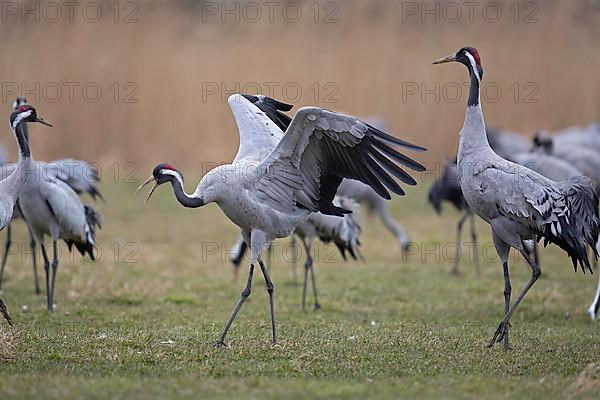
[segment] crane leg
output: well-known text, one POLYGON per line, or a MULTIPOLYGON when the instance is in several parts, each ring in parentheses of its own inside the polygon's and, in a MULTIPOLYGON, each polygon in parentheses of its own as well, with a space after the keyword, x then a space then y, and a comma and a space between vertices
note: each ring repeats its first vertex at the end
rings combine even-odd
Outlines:
POLYGON ((272 242, 268 244, 267 253, 267 264, 266 262, 268 273, 269 271, 270 273, 273 260, 273 242, 272 242))
POLYGON ((291 241, 292 261, 291 265, 292 269, 292 283, 294 287, 297 286, 297 251, 295 234, 293 233, 291 237, 291 241))
POLYGON ((47 307, 48 311, 53 312, 53 306, 51 298, 50 281, 50 264, 44 244, 40 240, 40 246, 42 251, 42 255, 44 259, 44 266, 46 281, 46 287, 47 307))
MULTIPOLYGON (((510 246, 507 244, 498 236, 493 232, 492 232, 494 244, 503 266, 504 282, 504 313, 505 315, 509 312, 510 308, 510 301, 511 297, 512 289, 510 281, 508 259, 509 254, 510 250, 510 246)), ((504 346, 505 350, 510 350, 509 339, 509 334, 508 330, 510 326, 509 324, 505 329, 504 336, 504 346)), ((490 344, 493 345, 494 341, 490 344)))
POLYGON ((13 326, 13 323, 7 308, 1 297, 0 299, 0 313, 6 320, 10 326, 13 326))
POLYGON ((225 339, 228 332, 239 311, 246 300, 250 296, 251 292, 252 281, 254 269, 254 264, 250 264, 250 268, 246 287, 244 289, 241 294, 240 298, 233 311, 219 339, 216 343, 216 345, 221 346, 225 346, 225 339))
POLYGON ((471 236, 473 244, 473 251, 476 275, 478 278, 481 274, 481 270, 480 266, 479 253, 477 238, 476 229, 475 215, 474 213, 470 213, 471 219, 470 217, 471 231, 471 236))
POLYGON ((51 293, 51 298, 52 304, 54 304, 54 300, 55 282, 58 266, 57 244, 57 240, 53 240, 53 251, 52 272, 51 293))
POLYGON ((310 269, 312 281, 313 291, 315 304, 314 305, 314 309, 315 311, 320 309, 321 307, 320 303, 318 301, 317 291, 315 274, 314 271, 314 264, 312 256, 311 255, 310 262, 310 269))
POLYGON ((37 263, 36 246, 36 242, 34 237, 30 230, 29 229, 30 239, 30 246, 32 254, 32 261, 33 267, 34 281, 35 293, 36 295, 40 295, 41 291, 40 289, 37 268, 37 263))
POLYGON ((506 313, 488 346, 490 347, 496 342, 505 341, 505 350, 509 350, 508 349, 505 337, 510 326, 509 322, 512 315, 529 290, 538 279, 541 274, 541 270, 531 255, 527 251, 521 244, 520 252, 530 265, 532 272, 530 279, 513 304, 506 313))
POLYGON ((596 292, 594 299, 588 310, 588 313, 592 319, 593 321, 597 318, 599 307, 600 309, 600 274, 598 274, 599 276, 596 292))
POLYGON ((460 219, 457 225, 457 232, 456 247, 457 251, 453 265, 451 269, 451 274, 455 275, 459 275, 458 268, 460 259, 462 255, 461 238, 462 234, 462 230, 464 223, 469 216, 469 214, 467 211, 460 219))
POLYGON ((262 271, 267 287, 267 291, 269 295, 270 309, 271 318, 272 326, 272 343, 275 344, 277 343, 276 336, 276 328, 274 308, 274 299, 273 301, 274 286, 267 270, 260 256, 259 255, 258 261, 262 271))
POLYGON ((2 286, 4 270, 7 260, 10 247, 12 243, 12 233, 11 226, 10 222, 7 226, 7 237, 6 239, 4 252, 2 258, 2 263, 0 267, 0 291, 2 286))

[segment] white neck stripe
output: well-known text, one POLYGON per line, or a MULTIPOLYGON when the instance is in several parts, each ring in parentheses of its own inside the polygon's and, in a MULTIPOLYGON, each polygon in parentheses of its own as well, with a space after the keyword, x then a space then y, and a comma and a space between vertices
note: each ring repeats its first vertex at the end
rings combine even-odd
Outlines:
POLYGON ((479 71, 477 65, 473 56, 467 51, 465 51, 466 56, 468 57, 472 67, 474 73, 478 80, 479 82, 480 80, 479 71))
POLYGON ((16 118, 14 120, 12 124, 12 129, 15 130, 16 130, 17 125, 24 119, 29 117, 31 115, 32 111, 33 110, 29 110, 18 114, 16 118))

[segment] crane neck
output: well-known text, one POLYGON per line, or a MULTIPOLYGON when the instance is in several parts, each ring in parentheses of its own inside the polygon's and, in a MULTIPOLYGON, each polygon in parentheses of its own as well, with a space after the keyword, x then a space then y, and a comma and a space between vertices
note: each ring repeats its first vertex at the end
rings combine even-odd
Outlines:
POLYGON ((205 205, 205 202, 202 196, 189 195, 185 192, 183 184, 183 176, 178 173, 176 177, 175 175, 170 181, 172 185, 176 198, 181 205, 188 208, 197 208, 205 205))
POLYGON ((26 122, 21 122, 14 128, 13 132, 17 141, 19 149, 19 157, 25 159, 31 158, 31 153, 28 141, 28 131, 26 122))
POLYGON ((464 123, 460 135, 460 140, 458 158, 459 163, 470 156, 479 157, 488 151, 492 151, 488 141, 486 131, 483 113, 480 102, 480 76, 476 66, 472 62, 471 65, 467 65, 470 75, 470 84, 469 95, 464 123))

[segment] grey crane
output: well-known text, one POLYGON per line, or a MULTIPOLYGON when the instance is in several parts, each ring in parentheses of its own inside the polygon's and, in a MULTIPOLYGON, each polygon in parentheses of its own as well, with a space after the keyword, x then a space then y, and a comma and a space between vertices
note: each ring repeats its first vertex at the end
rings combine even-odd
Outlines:
POLYGON ((42 169, 48 164, 35 161, 31 158, 29 164, 29 169, 37 179, 29 179, 24 183, 18 198, 21 211, 31 233, 36 242, 40 244, 44 261, 46 285, 47 309, 52 312, 54 308, 54 291, 58 265, 57 241, 61 239, 65 241, 70 251, 75 247, 83 257, 87 252, 91 259, 95 260, 94 251, 96 230, 100 227, 100 216, 92 206, 84 205, 76 192, 66 183, 56 177, 44 176, 42 169), (50 272, 50 263, 43 237, 49 235, 53 243, 53 252, 52 269, 50 272))
MULTIPOLYGON (((103 200, 103 197, 96 187, 97 182, 99 182, 99 175, 97 169, 92 165, 84 161, 72 159, 65 159, 55 160, 48 163, 36 160, 34 161, 36 165, 37 179, 58 179, 66 183, 78 194, 85 193, 91 196, 94 200, 99 199, 103 200)), ((23 218, 20 208, 17 202, 11 222, 7 226, 7 236, 0 266, 0 290, 2 286, 4 272, 9 253, 10 246, 12 245, 12 232, 11 225, 13 221, 23 218)), ((35 240, 29 228, 30 248, 32 256, 32 261, 34 277, 34 288, 36 294, 40 294, 40 290, 37 271, 36 246, 35 240)), ((16 163, 4 163, 0 171, 0 179, 3 179, 12 173, 16 167, 16 163)), ((26 98, 23 96, 18 96, 12 105, 14 110, 23 105, 28 105, 26 98)), ((27 124, 24 124, 23 129, 26 140, 29 142, 29 134, 27 124)))
POLYGON ((447 201, 451 203, 455 208, 463 213, 457 224, 456 235, 456 244, 457 252, 451 269, 451 273, 457 275, 460 259, 462 255, 461 239, 463 226, 467 219, 470 219, 471 235, 473 246, 474 263, 476 270, 476 275, 480 276, 480 265, 479 258, 478 243, 476 231, 475 216, 466 202, 461 190, 458 175, 458 170, 456 160, 452 160, 445 165, 442 175, 433 184, 428 195, 428 200, 432 205, 438 214, 441 214, 442 208, 442 202, 447 201))
POLYGON ((600 231, 600 221, 598 217, 598 201, 593 184, 588 177, 578 177, 559 182, 553 181, 527 168, 501 158, 491 148, 486 137, 484 119, 480 101, 480 81, 483 75, 480 56, 475 48, 464 47, 455 53, 434 62, 434 64, 458 62, 466 66, 470 75, 470 89, 465 120, 461 130, 458 155, 459 181, 466 201, 474 212, 491 225, 494 244, 503 266, 505 286, 504 291, 505 313, 488 346, 503 342, 505 351, 510 348, 508 335, 511 317, 526 294, 540 276, 541 270, 535 260, 526 250, 523 242, 543 237, 545 245, 549 242, 556 244, 564 250, 572 260, 576 271, 578 264, 585 273, 585 268, 592 272, 585 246, 595 247, 600 231), (511 248, 518 250, 530 265, 532 272, 529 280, 513 304, 510 304, 511 288, 509 275, 508 256, 511 248))
MULTIPOLYGON (((38 122, 51 127, 51 124, 37 115, 37 112, 32 106, 21 106, 10 114, 10 119, 11 128, 16 139, 19 148, 18 159, 16 166, 12 173, 0 181, 0 230, 5 228, 10 222, 16 204, 19 196, 24 186, 29 179, 27 171, 31 167, 32 161, 30 148, 24 132, 24 127, 27 122, 38 122)), ((0 298, 0 311, 11 326, 13 324, 3 300, 0 298)))
POLYGON ((288 236, 314 212, 342 216, 350 211, 331 203, 343 178, 362 180, 373 187, 382 197, 391 198, 388 190, 400 195, 405 192, 391 175, 411 186, 417 182, 397 164, 416 170, 425 170, 422 165, 393 148, 398 146, 417 151, 424 149, 376 129, 355 118, 314 107, 304 107, 297 112, 285 133, 267 115, 291 110, 291 106, 266 97, 235 94, 229 97, 228 101, 238 126, 241 145, 233 162, 214 168, 202 178, 193 194, 185 194, 183 174, 169 164, 159 164, 140 188, 154 181, 149 197, 159 185, 171 183, 176 198, 182 206, 196 208, 215 202, 229 219, 239 227, 251 253, 248 281, 217 343, 223 346, 228 331, 240 309, 250 294, 255 262, 259 264, 266 283, 270 306, 272 343, 276 343, 275 319, 273 298, 274 286, 261 257, 262 248, 274 239, 288 236))
MULTIPOLYGON (((342 196, 336 195, 333 201, 334 205, 353 212, 340 217, 317 213, 311 214, 307 220, 296 227, 292 236, 297 236, 301 239, 306 255, 306 260, 304 266, 304 279, 302 301, 302 309, 305 310, 308 276, 310 271, 314 300, 314 309, 317 310, 321 308, 318 298, 312 253, 312 246, 317 238, 325 243, 333 242, 338 249, 343 259, 347 260, 346 251, 354 261, 361 257, 359 250, 361 229, 359 217, 359 204, 352 199, 342 196)), ((239 269, 248 247, 242 237, 234 246, 231 257, 235 270, 239 269)), ((295 255, 292 263, 296 262, 295 255)))
POLYGON ((573 166, 583 174, 591 179, 600 187, 600 153, 592 148, 566 143, 561 145, 555 144, 555 139, 546 132, 540 132, 534 138, 534 143, 535 151, 554 156, 567 162, 573 166))
MULTIPOLYGON (((591 149, 600 153, 600 123, 594 123, 587 126, 574 126, 565 128, 554 132, 551 137, 554 143, 558 148, 569 147, 575 146, 575 147, 591 149)), ((542 130, 542 134, 547 137, 550 137, 549 133, 542 130)))

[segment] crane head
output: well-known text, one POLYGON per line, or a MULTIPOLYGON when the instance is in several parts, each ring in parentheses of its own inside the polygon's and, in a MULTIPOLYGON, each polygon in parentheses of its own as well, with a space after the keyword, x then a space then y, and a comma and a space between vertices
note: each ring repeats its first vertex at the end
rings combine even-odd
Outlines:
POLYGON ((153 170, 152 175, 145 181, 136 189, 136 193, 149 183, 154 182, 154 184, 149 193, 145 201, 147 203, 157 187, 163 184, 171 181, 175 179, 183 180, 180 172, 175 168, 169 164, 165 163, 161 163, 156 166, 153 170))
POLYGON ((455 53, 437 60, 432 63, 434 64, 438 64, 450 62, 458 62, 464 64, 469 69, 471 73, 476 73, 479 79, 483 79, 483 69, 481 63, 481 59, 478 51, 473 47, 463 47, 455 53))
POLYGON ((18 107, 22 105, 26 105, 28 104, 27 100, 25 96, 18 96, 13 103, 12 108, 14 109, 12 110, 17 110, 18 107))
POLYGON ((10 115, 10 122, 13 129, 15 129, 18 124, 22 122, 36 122, 41 123, 52 128, 52 124, 51 124, 43 118, 38 116, 35 108, 29 105, 21 105, 10 115))

